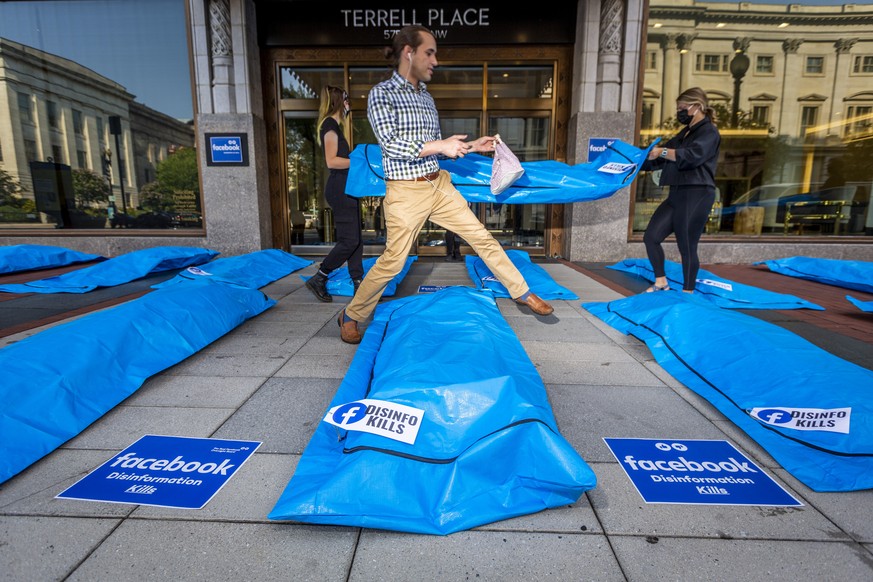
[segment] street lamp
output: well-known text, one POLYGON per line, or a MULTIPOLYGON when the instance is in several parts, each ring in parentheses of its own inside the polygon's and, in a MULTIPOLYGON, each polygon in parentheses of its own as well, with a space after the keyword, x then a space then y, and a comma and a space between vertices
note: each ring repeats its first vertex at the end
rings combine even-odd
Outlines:
POLYGON ((731 74, 734 80, 734 88, 731 119, 732 128, 737 128, 738 122, 740 87, 743 78, 749 68, 750 62, 743 49, 737 47, 735 42, 736 53, 729 65, 731 74))

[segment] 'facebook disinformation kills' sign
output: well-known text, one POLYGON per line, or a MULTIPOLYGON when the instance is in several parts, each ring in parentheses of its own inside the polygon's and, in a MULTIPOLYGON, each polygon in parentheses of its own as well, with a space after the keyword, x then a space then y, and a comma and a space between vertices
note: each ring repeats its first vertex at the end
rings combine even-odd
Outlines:
POLYGON ((194 509, 201 509, 239 469, 262 442, 150 435, 145 435, 56 497, 60 498, 194 509))
POLYGON ((668 503, 777 506, 803 506, 761 469, 726 441, 655 439, 625 439, 605 438, 604 440, 646 503, 668 503))
POLYGON ((336 406, 330 409, 323 420, 333 425, 346 430, 364 432, 377 435, 409 444, 414 444, 424 414, 423 410, 387 401, 371 399, 363 399, 336 406))

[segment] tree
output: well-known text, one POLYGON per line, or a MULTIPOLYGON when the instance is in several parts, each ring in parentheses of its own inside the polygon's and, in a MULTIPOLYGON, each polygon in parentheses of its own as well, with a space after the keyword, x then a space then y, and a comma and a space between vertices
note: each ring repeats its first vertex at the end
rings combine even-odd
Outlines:
POLYGON ((157 180, 144 186, 140 191, 140 196, 141 204, 144 209, 158 212, 165 211, 170 211, 174 209, 175 205, 174 191, 162 185, 157 180))
POLYGON ((156 179, 162 190, 173 191, 171 192, 182 191, 195 192, 199 191, 199 180, 196 151, 192 148, 178 148, 176 152, 158 164, 156 170, 156 179))
POLYGON ((76 204, 80 208, 97 204, 107 204, 111 193, 111 187, 105 178, 89 170, 76 169, 72 171, 73 191, 76 204))
POLYGON ((21 200, 22 186, 13 177, 4 170, 0 169, 0 206, 18 206, 21 200))

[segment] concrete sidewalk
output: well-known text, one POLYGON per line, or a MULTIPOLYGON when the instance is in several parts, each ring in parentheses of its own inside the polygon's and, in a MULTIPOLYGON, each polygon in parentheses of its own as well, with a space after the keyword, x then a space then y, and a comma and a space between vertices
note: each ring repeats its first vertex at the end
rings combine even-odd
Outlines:
MULTIPOLYGON (((541 319, 504 298, 497 302, 544 380, 560 430, 597 474, 598 485, 572 505, 499 522, 444 537, 348 527, 314 526, 265 519, 293 474, 295 466, 357 350, 340 342, 336 316, 349 298, 319 304, 300 279, 316 272, 314 264, 263 289, 278 304, 179 364, 148 380, 137 392, 82 433, 0 487, 0 581, 281 580, 301 581, 512 580, 873 580, 873 491, 817 494, 798 482, 708 403, 667 375, 639 340, 620 334, 581 308, 581 302, 617 300, 621 295, 564 264, 541 263, 557 282, 579 294, 580 301, 554 301, 555 314, 541 319), (56 495, 145 434, 205 437, 262 441, 260 449, 202 510, 190 510, 55 499, 56 495), (805 505, 800 508, 645 504, 603 441, 604 437, 729 440, 805 505)), ((414 294, 419 285, 471 285, 463 264, 421 259, 415 262, 396 295, 414 294)), ((22 335, 3 338, 2 346, 22 335)))

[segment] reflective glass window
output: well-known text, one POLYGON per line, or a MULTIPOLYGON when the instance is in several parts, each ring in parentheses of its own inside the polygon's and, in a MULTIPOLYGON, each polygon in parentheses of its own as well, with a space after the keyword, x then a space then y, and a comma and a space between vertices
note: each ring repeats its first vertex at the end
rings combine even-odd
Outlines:
MULTIPOLYGON (((873 65, 869 47, 873 40, 873 30, 864 22, 873 16, 873 1, 856 2, 849 13, 841 6, 822 2, 794 3, 786 1, 763 12, 750 11, 745 4, 716 3, 693 0, 678 6, 669 0, 650 0, 645 52, 656 52, 663 69, 655 72, 644 66, 641 106, 641 143, 648 144, 654 139, 668 140, 681 128, 676 118, 675 99, 685 88, 700 87, 707 93, 722 139, 716 176, 717 198, 705 230, 705 236, 818 237, 825 241, 841 237, 873 236, 873 213, 869 210, 873 176, 873 94, 869 80, 873 65), (784 13, 791 13, 791 22, 785 22, 784 13)), ((669 194, 669 187, 654 183, 652 174, 643 172, 634 185, 631 228, 638 236, 643 232, 653 211, 669 194)))
POLYGON ((13 185, 0 191, 0 229, 60 229, 185 229, 202 227, 202 208, 194 126, 194 117, 185 0, 152 0, 145 2, 105 0, 0 1, 0 48, 6 69, 19 74, 0 78, 0 92, 18 97, 0 109, 0 139, 7 153, 0 171, 0 183, 13 185))

